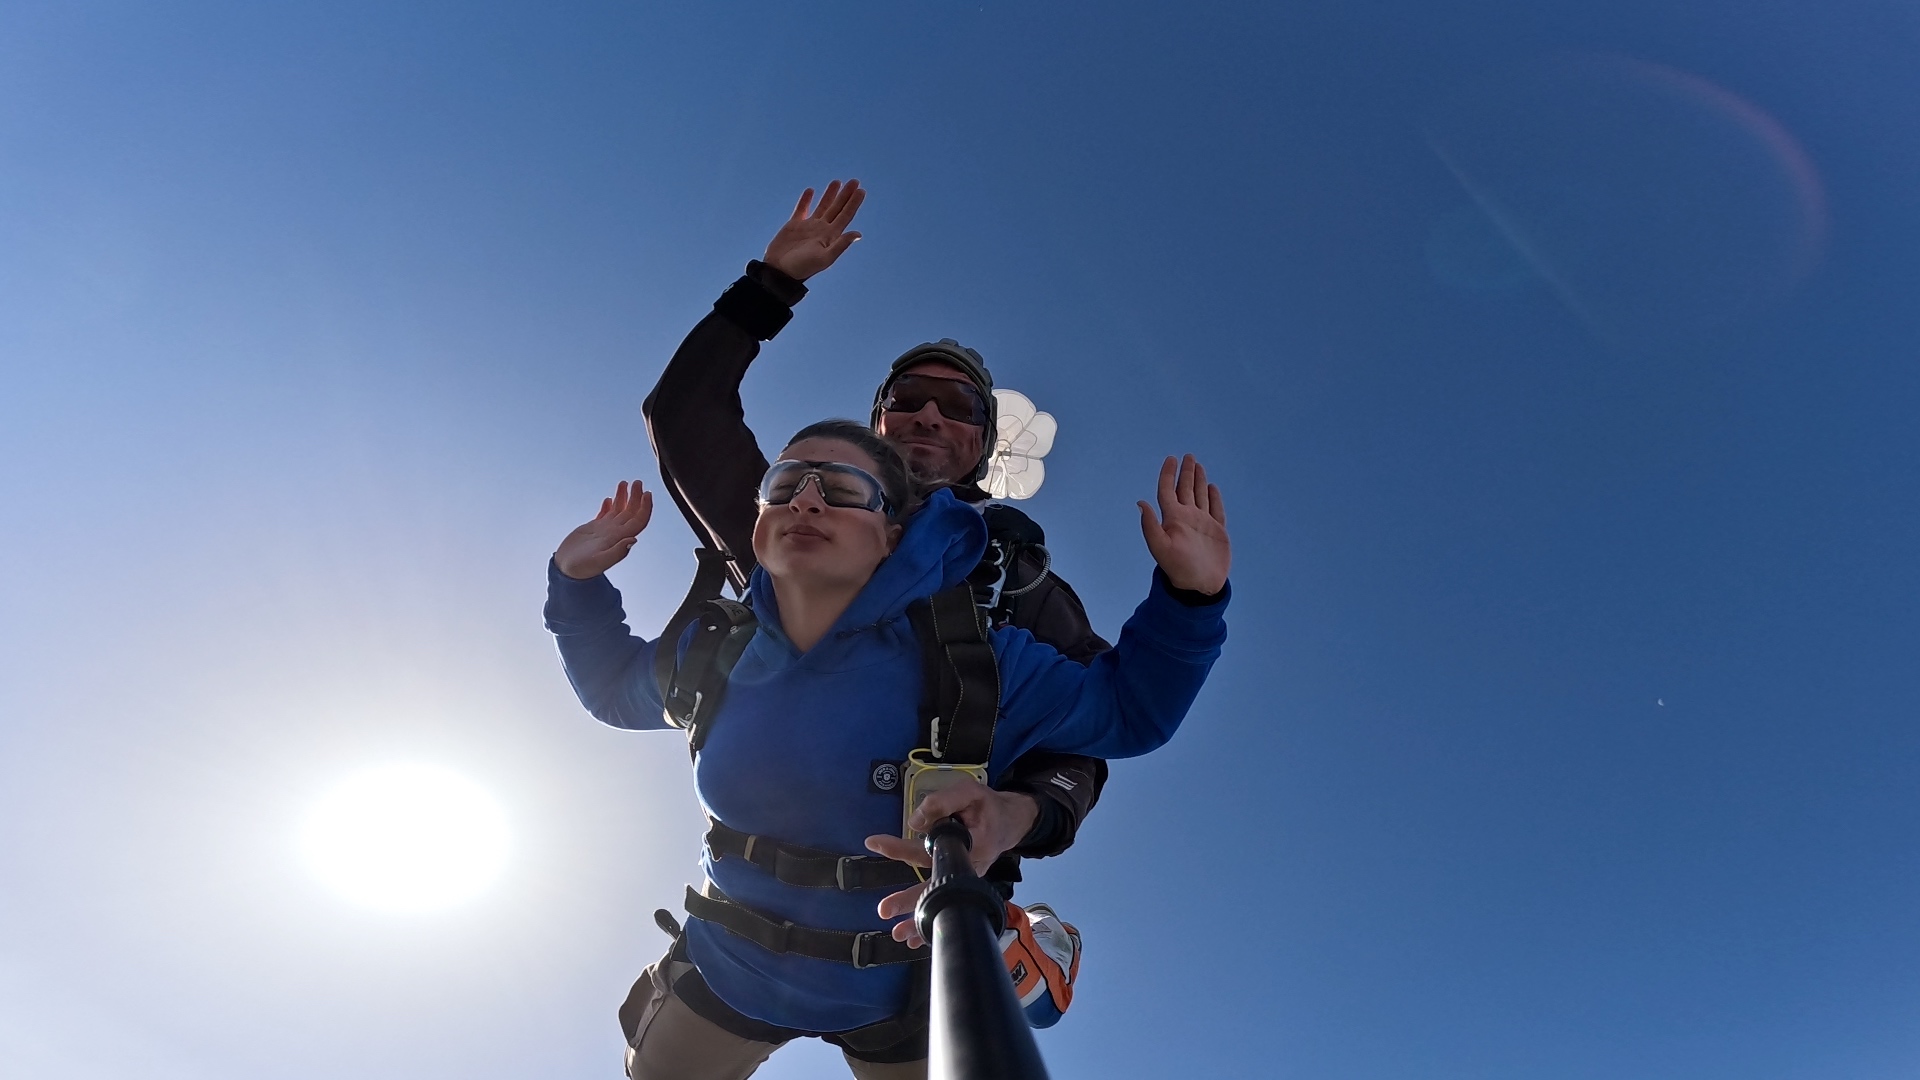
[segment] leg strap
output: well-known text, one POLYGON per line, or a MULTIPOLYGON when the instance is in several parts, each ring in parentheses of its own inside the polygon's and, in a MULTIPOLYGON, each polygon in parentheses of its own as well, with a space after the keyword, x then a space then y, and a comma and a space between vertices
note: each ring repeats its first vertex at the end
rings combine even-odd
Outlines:
POLYGON ((802 927, 789 921, 772 919, 727 898, 710 882, 706 883, 706 894, 689 887, 685 896, 688 915, 715 924, 776 954, 790 954, 852 965, 856 968, 911 962, 927 955, 923 949, 913 949, 893 939, 887 929, 860 933, 802 927))
POLYGON ((844 856, 834 852, 790 844, 767 837, 743 833, 712 819, 705 843, 714 859, 735 858, 750 862, 785 884, 808 888, 829 888, 847 891, 881 888, 904 888, 920 881, 912 866, 877 856, 844 856))
POLYGON ((923 958, 914 962, 910 970, 907 1002, 901 1013, 893 1017, 859 1029, 823 1036, 824 1041, 840 1046, 851 1056, 872 1063, 901 1063, 924 1060, 928 1055, 928 1047, 931 961, 923 958))

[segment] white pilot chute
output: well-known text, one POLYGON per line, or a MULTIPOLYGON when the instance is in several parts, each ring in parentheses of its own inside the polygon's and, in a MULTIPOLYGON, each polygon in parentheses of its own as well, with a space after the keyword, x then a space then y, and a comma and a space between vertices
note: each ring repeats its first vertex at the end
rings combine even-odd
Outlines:
POLYGON ((996 439, 982 487, 994 498, 1022 500, 1032 497, 1045 480, 1044 457, 1051 451, 1057 431, 1057 422, 1051 414, 1039 410, 1024 394, 1008 389, 996 389, 994 393, 998 414, 996 439))

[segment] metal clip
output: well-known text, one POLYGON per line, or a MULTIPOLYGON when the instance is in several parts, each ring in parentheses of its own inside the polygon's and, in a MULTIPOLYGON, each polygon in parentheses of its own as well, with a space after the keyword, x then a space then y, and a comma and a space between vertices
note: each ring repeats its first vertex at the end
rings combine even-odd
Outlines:
POLYGON ((871 940, 880 936, 882 932, 872 931, 854 934, 851 952, 852 966, 857 970, 880 965, 867 962, 863 954, 863 949, 871 940))

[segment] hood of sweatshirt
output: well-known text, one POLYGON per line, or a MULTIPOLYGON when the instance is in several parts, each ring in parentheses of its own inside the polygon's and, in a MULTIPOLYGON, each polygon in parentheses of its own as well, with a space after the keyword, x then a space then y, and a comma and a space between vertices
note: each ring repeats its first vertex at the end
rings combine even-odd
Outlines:
MULTIPOLYGON (((877 567, 872 577, 809 656, 836 651, 826 648, 870 628, 899 620, 912 602, 963 582, 984 556, 989 532, 980 513, 944 489, 935 492, 907 522, 897 549, 877 567)), ((747 654, 770 670, 779 670, 801 657, 783 631, 771 578, 762 566, 751 574, 749 601, 762 629, 750 645, 747 654)))

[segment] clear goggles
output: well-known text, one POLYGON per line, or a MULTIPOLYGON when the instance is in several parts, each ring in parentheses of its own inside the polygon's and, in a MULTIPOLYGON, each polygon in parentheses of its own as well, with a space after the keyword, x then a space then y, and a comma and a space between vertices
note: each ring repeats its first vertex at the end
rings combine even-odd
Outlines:
POLYGON ((892 513, 894 508, 880 481, 871 474, 855 466, 837 462, 783 460, 773 463, 763 478, 759 493, 759 502, 764 506, 788 505, 809 481, 813 482, 822 500, 829 506, 892 513))
POLYGON ((987 405, 978 388, 971 382, 922 375, 906 374, 898 377, 888 386, 881 403, 883 411, 914 413, 921 411, 929 401, 934 402, 939 412, 948 419, 973 426, 985 426, 988 418, 987 405))

